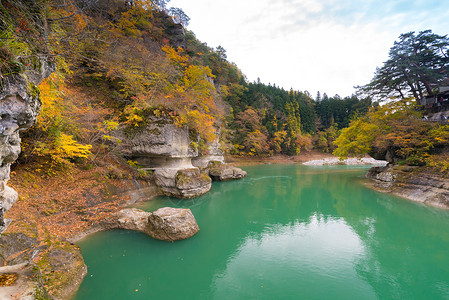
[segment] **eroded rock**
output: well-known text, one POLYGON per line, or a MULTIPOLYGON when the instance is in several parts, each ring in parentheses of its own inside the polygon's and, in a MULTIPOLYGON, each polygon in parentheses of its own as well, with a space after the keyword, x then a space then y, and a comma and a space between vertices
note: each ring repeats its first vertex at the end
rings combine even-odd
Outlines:
POLYGON ((210 162, 209 166, 207 169, 210 177, 215 181, 222 181, 240 179, 247 176, 247 172, 242 170, 242 169, 225 164, 221 163, 222 162, 212 161, 214 162, 210 162))
POLYGON ((161 208, 152 213, 150 212, 146 212, 136 208, 123 209, 104 220, 97 225, 96 231, 115 229, 124 229, 142 232, 156 239, 168 241, 175 241, 189 238, 198 232, 199 228, 193 215, 190 209, 186 209, 166 207, 165 208, 161 208))
POLYGON ((389 192, 398 196, 414 201, 445 208, 449 208, 449 180, 439 173, 428 172, 423 168, 412 166, 397 166, 389 165, 385 167, 377 167, 371 168, 367 174, 367 177, 373 180, 371 185, 376 189, 385 192, 389 192))
POLYGON ((149 218, 149 234, 154 238, 166 241, 174 241, 186 239, 196 234, 200 230, 190 209, 185 209, 165 207, 166 208, 161 208, 152 213, 149 218))
POLYGON ((159 117, 150 117, 150 123, 145 127, 127 134, 122 137, 123 142, 120 147, 122 154, 127 157, 138 162, 142 166, 150 168, 189 168, 193 167, 191 163, 191 158, 198 156, 198 151, 191 146, 188 129, 176 126, 170 119, 159 117))
POLYGON ((204 172, 196 168, 189 168, 187 169, 156 169, 153 174, 156 184, 165 195, 180 198, 191 198, 199 196, 209 191, 211 187, 211 178, 204 172))
POLYGON ((48 295, 43 286, 43 281, 42 276, 38 268, 34 264, 25 262, 17 265, 0 267, 0 275, 7 274, 16 274, 17 278, 12 285, 6 286, 2 286, 0 289, 0 299, 19 299, 23 300, 46 299, 50 299, 49 295, 48 295))
POLYGON ((8 264, 9 265, 20 264, 28 261, 33 258, 33 252, 36 245, 36 239, 28 236, 22 233, 13 233, 0 236, 0 265, 8 264))
MULTIPOLYGON (((21 151, 19 132, 31 126, 35 122, 41 106, 37 89, 35 85, 39 83, 43 78, 49 74, 48 69, 43 69, 42 72, 31 72, 29 78, 24 75, 16 75, 3 78, 0 93, 0 196, 1 210, 8 211, 17 199, 17 193, 6 185, 10 177, 10 166, 18 157, 21 151)), ((0 233, 4 231, 7 223, 3 218, 0 218, 0 233)), ((3 213, 0 213, 0 217, 2 217, 3 213)))
POLYGON ((18 279, 13 285, 0 288, 0 299, 67 299, 75 293, 87 271, 79 247, 62 240, 56 240, 53 244, 40 242, 35 238, 26 235, 22 233, 3 234, 0 238, 0 266, 0 274, 11 273, 18 273, 18 279), (44 283, 50 281, 54 283, 51 298, 48 295, 44 283))
POLYGON ((192 161, 193 166, 200 168, 204 168, 208 167, 209 163, 212 161, 223 163, 224 163, 224 154, 220 144, 218 136, 219 136, 219 129, 216 129, 216 134, 215 132, 216 139, 212 142, 207 145, 207 153, 203 154, 199 153, 198 157, 193 158, 192 161))
POLYGON ((150 212, 146 212, 139 209, 133 208, 129 208, 127 209, 123 209, 108 218, 100 223, 100 230, 121 229, 139 231, 144 233, 149 234, 148 227, 148 219, 151 214, 150 212))
POLYGON ((146 127, 132 133, 128 133, 124 138, 124 142, 121 148, 123 155, 138 162, 144 169, 153 171, 153 178, 160 191, 165 195, 180 198, 192 198, 203 194, 209 191, 211 187, 211 180, 208 175, 196 168, 192 164, 192 158, 198 156, 198 151, 192 147, 188 129, 176 126, 171 119, 159 117, 151 117, 150 122, 146 127))

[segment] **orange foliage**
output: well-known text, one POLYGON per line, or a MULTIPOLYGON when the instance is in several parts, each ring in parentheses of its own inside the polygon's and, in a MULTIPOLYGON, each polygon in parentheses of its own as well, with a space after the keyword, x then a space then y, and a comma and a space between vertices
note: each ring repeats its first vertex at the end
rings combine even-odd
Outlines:
POLYGON ((184 50, 182 47, 178 47, 177 51, 172 47, 168 45, 164 45, 163 47, 162 45, 162 50, 166 53, 168 58, 173 65, 179 68, 183 68, 186 67, 189 59, 187 55, 183 55, 184 50))

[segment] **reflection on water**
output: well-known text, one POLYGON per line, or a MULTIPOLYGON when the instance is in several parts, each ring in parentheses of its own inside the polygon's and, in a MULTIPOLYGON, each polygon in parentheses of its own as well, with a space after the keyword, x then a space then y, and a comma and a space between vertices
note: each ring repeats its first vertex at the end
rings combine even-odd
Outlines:
POLYGON ((150 298, 185 299, 449 299, 449 259, 447 253, 449 246, 449 213, 369 190, 361 184, 366 168, 351 169, 347 167, 306 167, 291 165, 247 166, 249 177, 236 182, 215 183, 210 193, 196 199, 179 200, 162 197, 143 205, 143 209, 154 210, 162 206, 185 207, 191 208, 201 229, 192 239, 174 243, 158 242, 136 232, 116 231, 97 234, 80 243, 90 272, 75 299, 146 299, 150 298))
POLYGON ((357 234, 341 219, 323 219, 313 214, 308 222, 296 223, 290 225, 269 227, 258 235, 249 235, 227 262, 226 269, 219 274, 215 274, 211 289, 215 299, 241 299, 245 298, 266 299, 277 299, 292 298, 296 295, 308 299, 326 299, 330 290, 341 297, 348 299, 375 299, 375 295, 371 287, 358 277, 353 267, 365 254, 365 249, 357 234), (316 287, 317 283, 327 289, 310 289, 311 285, 316 287), (276 288, 282 282, 282 289, 276 288))

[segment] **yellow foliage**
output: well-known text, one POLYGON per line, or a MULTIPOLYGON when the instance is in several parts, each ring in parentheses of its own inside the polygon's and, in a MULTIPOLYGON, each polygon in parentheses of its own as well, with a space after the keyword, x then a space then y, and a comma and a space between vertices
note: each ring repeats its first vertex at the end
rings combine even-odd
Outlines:
POLYGON ((378 132, 378 126, 370 123, 363 119, 358 119, 351 122, 349 127, 342 129, 340 136, 336 139, 334 143, 338 148, 334 152, 335 155, 346 158, 352 154, 361 157, 363 156, 371 150, 373 141, 374 141, 376 132, 378 132))
POLYGON ((432 158, 435 147, 446 147, 449 140, 449 126, 422 121, 413 101, 406 100, 402 100, 393 103, 389 103, 369 112, 366 117, 360 118, 351 122, 349 127, 342 130, 340 136, 336 139, 335 144, 338 148, 333 153, 341 157, 346 157, 351 154, 361 156, 367 153, 372 153, 378 155, 384 155, 388 152, 392 160, 399 161, 403 161, 410 165, 422 165, 427 164, 434 167, 440 165, 444 167, 437 159, 432 158))
POLYGON ((111 120, 106 120, 102 123, 106 126, 106 129, 107 131, 116 130, 118 129, 119 123, 115 121, 111 120))
POLYGON ((210 142, 214 140, 215 138, 214 132, 215 130, 213 126, 214 124, 214 118, 210 115, 201 113, 197 110, 190 110, 184 115, 175 118, 175 124, 180 127, 186 126, 200 134, 201 137, 210 142))
POLYGON ((429 156, 426 162, 428 166, 438 169, 441 172, 448 172, 449 170, 449 155, 447 154, 442 154, 440 155, 433 155, 429 156))
MULTIPOLYGON (((73 109, 73 105, 65 99, 64 93, 65 87, 63 82, 63 78, 57 71, 39 85, 40 97, 42 104, 41 114, 38 117, 36 127, 31 129, 25 138, 24 151, 26 155, 33 155, 47 159, 51 167, 58 167, 70 165, 70 161, 75 159, 88 158, 90 154, 91 145, 83 145, 76 141, 70 132, 76 132, 78 129, 70 115, 73 109)), ((75 113, 80 114, 86 114, 86 111, 77 111, 75 108, 75 113)), ((115 125, 111 122, 110 126, 115 125)))
POLYGON ((61 122, 62 116, 62 112, 64 108, 63 101, 63 92, 59 88, 60 85, 62 85, 63 79, 59 74, 59 76, 54 72, 50 77, 43 80, 39 86, 40 96, 41 101, 42 105, 41 111, 37 119, 37 126, 43 130, 46 131, 56 124, 61 122))
POLYGON ((183 78, 182 83, 183 81, 183 91, 193 91, 194 95, 199 97, 206 98, 210 97, 214 91, 214 87, 212 82, 207 79, 216 77, 212 73, 209 67, 199 66, 190 65, 185 69, 183 78))
POLYGON ((182 47, 178 47, 178 50, 176 50, 172 47, 168 45, 163 45, 162 49, 167 55, 167 56, 172 64, 179 68, 183 68, 186 67, 189 60, 188 56, 183 55, 184 50, 182 47))
POLYGON ((88 158, 91 153, 90 150, 93 147, 90 145, 83 145, 79 143, 74 140, 72 135, 61 134, 59 138, 56 141, 56 146, 51 156, 56 156, 69 159, 82 158, 88 158))
POLYGON ((51 162, 57 165, 66 165, 70 162, 68 160, 83 158, 88 158, 91 153, 90 150, 92 146, 90 145, 83 145, 74 140, 72 135, 60 134, 56 139, 51 142, 41 142, 43 141, 36 142, 35 150, 37 155, 51 158, 51 162))

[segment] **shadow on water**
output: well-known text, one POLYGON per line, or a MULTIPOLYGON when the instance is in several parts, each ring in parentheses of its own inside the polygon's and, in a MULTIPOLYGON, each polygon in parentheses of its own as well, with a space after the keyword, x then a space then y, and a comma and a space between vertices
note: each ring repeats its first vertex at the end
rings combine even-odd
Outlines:
POLYGON ((448 281, 449 273, 445 268, 449 263, 446 251, 449 247, 448 212, 427 207, 369 190, 360 184, 367 168, 329 167, 308 167, 293 165, 247 166, 248 178, 233 182, 215 183, 210 193, 196 199, 182 200, 161 197, 145 204, 143 208, 150 211, 165 206, 191 208, 201 229, 199 234, 188 240, 172 243, 157 241, 135 232, 115 231, 96 234, 80 243, 90 272, 75 299, 143 299, 164 297, 168 299, 414 299, 447 299, 449 295, 448 281))

